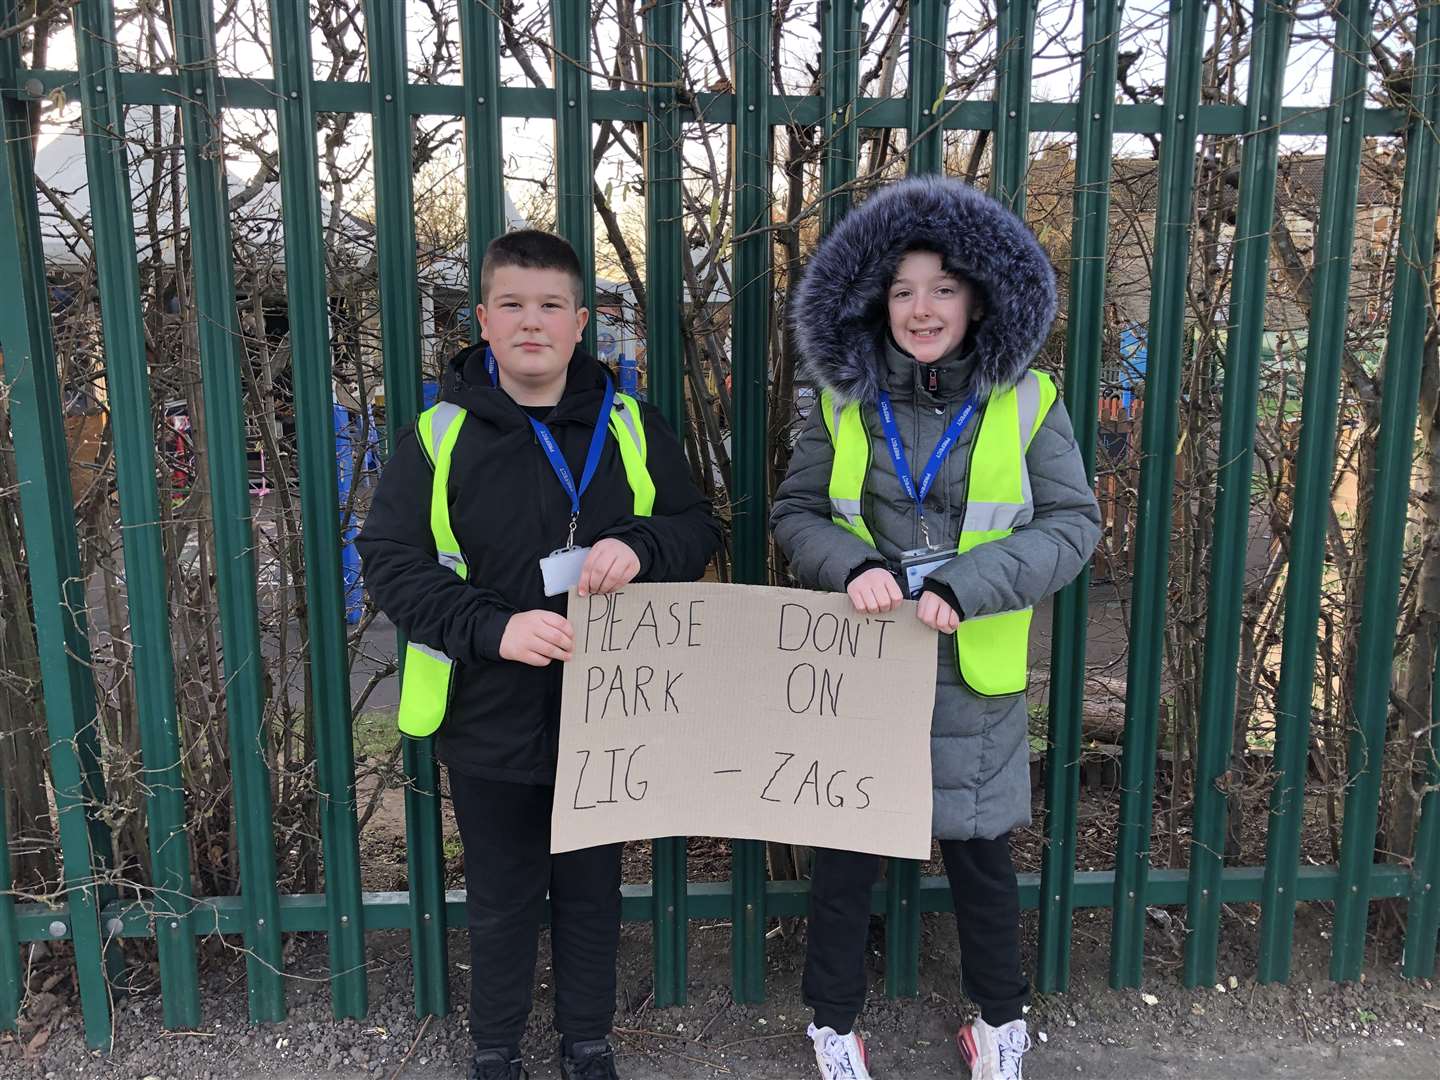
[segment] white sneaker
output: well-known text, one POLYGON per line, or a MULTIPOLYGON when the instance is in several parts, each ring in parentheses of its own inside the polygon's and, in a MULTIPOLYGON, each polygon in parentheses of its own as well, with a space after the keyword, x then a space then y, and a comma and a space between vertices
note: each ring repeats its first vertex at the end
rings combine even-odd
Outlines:
POLYGON ((1022 1080, 1022 1057, 1032 1047, 1025 1020, 1019 1019, 996 1028, 989 1025, 979 1017, 972 1024, 960 1029, 956 1038, 959 1051, 970 1070, 971 1080, 1022 1080))
POLYGON ((871 1080, 864 1043, 854 1031, 845 1035, 839 1035, 830 1027, 816 1028, 812 1022, 806 1031, 814 1044, 816 1060, 824 1080, 871 1080))

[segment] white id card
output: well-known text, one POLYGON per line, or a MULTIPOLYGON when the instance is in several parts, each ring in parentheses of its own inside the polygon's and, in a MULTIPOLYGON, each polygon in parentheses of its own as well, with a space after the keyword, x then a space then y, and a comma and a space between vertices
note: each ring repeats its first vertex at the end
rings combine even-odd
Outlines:
POLYGON ((955 555, 952 551, 924 548, 902 552, 900 566, 908 599, 919 599, 926 574, 950 560, 955 555))
POLYGON ((591 550, 590 547, 571 548, 554 550, 549 556, 541 559, 539 563, 546 596, 560 595, 567 592, 578 584, 583 566, 591 550))

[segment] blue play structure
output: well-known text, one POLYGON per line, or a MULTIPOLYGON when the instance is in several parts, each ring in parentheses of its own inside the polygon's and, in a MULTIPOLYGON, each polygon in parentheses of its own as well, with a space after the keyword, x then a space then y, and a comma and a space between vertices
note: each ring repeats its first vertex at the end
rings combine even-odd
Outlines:
POLYGON ((1121 329, 1120 362, 1120 384, 1122 388, 1122 406, 1127 412, 1133 404, 1136 386, 1144 381, 1147 367, 1147 350, 1145 334, 1145 327, 1139 324, 1132 324, 1121 329))
POLYGON ((356 478, 356 441, 366 437, 366 450, 360 462, 360 480, 364 482, 378 476, 380 457, 379 433, 372 410, 368 418, 368 425, 361 425, 360 416, 336 402, 333 406, 336 451, 337 485, 341 535, 342 577, 344 588, 347 624, 356 625, 361 619, 363 593, 360 558, 353 542, 360 529, 349 509, 350 497, 356 478), (368 438, 362 433, 368 426, 368 438))
POLYGON ((1145 382, 1145 327, 1135 322, 1120 330, 1120 405, 1128 412, 1135 399, 1135 388, 1136 384, 1145 382))

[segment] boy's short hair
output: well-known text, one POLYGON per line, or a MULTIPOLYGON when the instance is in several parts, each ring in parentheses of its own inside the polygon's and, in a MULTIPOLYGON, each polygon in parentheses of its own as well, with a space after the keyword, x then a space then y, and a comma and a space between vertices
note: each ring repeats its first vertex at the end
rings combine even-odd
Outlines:
POLYGON ((486 250, 481 268, 481 303, 487 301, 494 273, 500 267, 511 266, 529 269, 556 270, 568 273, 572 278, 577 309, 582 306, 583 284, 583 271, 578 257, 572 246, 563 238, 539 229, 522 229, 503 234, 491 241, 486 250))

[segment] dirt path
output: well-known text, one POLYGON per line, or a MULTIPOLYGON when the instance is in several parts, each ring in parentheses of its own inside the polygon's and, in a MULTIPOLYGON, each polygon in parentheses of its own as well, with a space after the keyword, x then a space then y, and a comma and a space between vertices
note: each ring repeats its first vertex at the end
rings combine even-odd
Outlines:
MULTIPOLYGON (((1067 1049, 1051 1045, 1026 1057, 1025 1080, 1058 1080, 1073 1077, 1103 1077, 1115 1080, 1166 1080, 1183 1077, 1192 1080, 1319 1080, 1434 1080, 1440 1067, 1435 1044, 1379 1047, 1368 1041, 1345 1047, 1293 1046, 1275 1049, 1258 1047, 1221 1055, 1185 1056, 1158 1049, 1147 1050, 1105 1047, 1080 1043, 1067 1049)), ((734 1061, 728 1074, 678 1060, 669 1065, 628 1054, 618 1060, 625 1080, 672 1080, 676 1078, 732 1076, 739 1080, 790 1080, 816 1074, 803 1072, 805 1063, 787 1062, 753 1063, 734 1061)), ((904 1077, 918 1080, 965 1076, 963 1069, 945 1055, 930 1055, 874 1071, 875 1080, 904 1077)), ((452 1067, 431 1065, 406 1067, 403 1080, 455 1080, 463 1074, 452 1067)), ((279 1074, 269 1071, 234 1074, 234 1080, 273 1080, 279 1074)), ((560 1075, 557 1069, 545 1066, 531 1070, 531 1080, 550 1080, 560 1075)), ((370 1080, 370 1072, 333 1073, 335 1080, 370 1080)))
MULTIPOLYGON (((1179 983, 1179 941, 1160 935, 1148 942, 1145 992, 1109 990, 1106 971, 1108 916, 1100 911, 1078 914, 1071 992, 1038 998, 1028 1018, 1037 1049, 1025 1059, 1028 1080, 1079 1076, 1244 1080, 1272 1078, 1440 1079, 1440 994, 1430 982, 1407 982, 1396 976, 1396 957, 1374 947, 1364 983, 1336 986, 1325 977, 1327 917, 1315 908, 1301 911, 1294 979, 1287 986, 1259 986, 1253 982, 1254 930, 1242 908, 1227 920, 1221 954, 1222 988, 1187 989, 1179 983)), ((406 937, 389 931, 369 936, 370 1014, 364 1022, 331 1020, 323 943, 315 937, 292 938, 287 949, 289 1019, 254 1029, 246 1021, 242 957, 211 942, 202 985, 204 1029, 193 1033, 163 1032, 151 969, 134 973, 151 986, 117 1009, 115 1048, 107 1057, 85 1051, 67 981, 29 999, 20 1040, 0 1034, 0 1080, 266 1080, 290 1076, 318 1080, 456 1080, 464 1075, 469 1042, 462 1008, 468 982, 464 934, 450 935, 452 1014, 423 1028, 413 1015, 406 937)), ((617 1041, 623 1075, 631 1080, 690 1077, 771 1080, 815 1076, 798 989, 805 927, 799 923, 779 927, 767 950, 767 1003, 741 1007, 729 1002, 728 926, 692 924, 688 1005, 658 1010, 650 1004, 649 927, 629 924, 622 943, 617 1041)), ((926 915, 923 928, 920 996, 910 1001, 885 1000, 879 926, 871 953, 872 995, 861 1021, 877 1079, 965 1077, 950 1040, 966 1011, 955 962, 953 923, 944 915, 926 915)), ((552 1001, 547 940, 542 940, 534 1016, 523 1047, 533 1080, 558 1078, 550 1021, 552 1001)))

